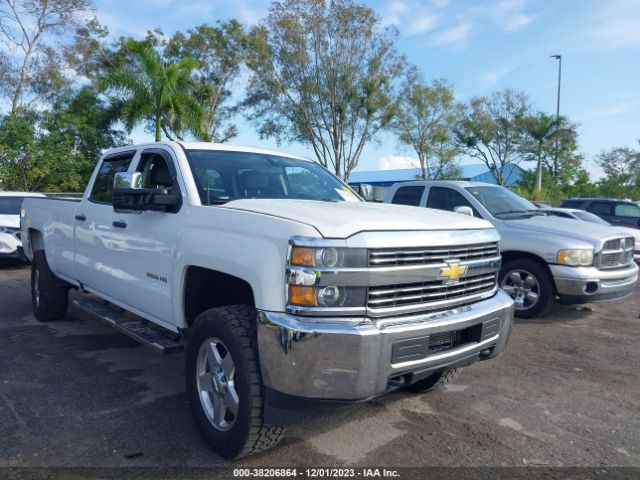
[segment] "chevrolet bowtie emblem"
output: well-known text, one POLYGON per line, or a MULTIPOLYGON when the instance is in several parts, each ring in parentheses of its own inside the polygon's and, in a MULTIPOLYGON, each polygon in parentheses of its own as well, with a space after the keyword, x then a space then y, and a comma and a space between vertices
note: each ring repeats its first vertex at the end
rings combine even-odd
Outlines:
POLYGON ((447 262, 447 267, 440 268, 439 277, 445 279, 446 279, 450 282, 455 282, 459 280, 459 278, 465 275, 468 267, 465 265, 461 265, 457 262, 447 262))

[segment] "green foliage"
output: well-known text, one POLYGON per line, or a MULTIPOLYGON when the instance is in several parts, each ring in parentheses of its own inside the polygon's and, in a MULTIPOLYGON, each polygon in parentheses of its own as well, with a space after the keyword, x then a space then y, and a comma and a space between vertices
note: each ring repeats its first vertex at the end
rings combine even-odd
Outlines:
POLYGON ((460 119, 455 126, 454 131, 457 144, 462 153, 479 160, 485 164, 493 175, 499 185, 505 184, 509 170, 512 165, 518 165, 527 160, 527 151, 526 144, 528 140, 525 127, 526 118, 530 116, 530 108, 527 96, 524 92, 518 92, 508 89, 493 93, 490 97, 474 97, 467 105, 463 106, 460 119))
POLYGON ((105 77, 99 79, 98 84, 102 89, 115 95, 114 102, 119 108, 126 130, 131 132, 138 123, 145 122, 155 131, 155 141, 162 140, 162 131, 171 138, 162 120, 167 119, 178 137, 186 131, 201 131, 202 109, 191 93, 192 83, 190 77, 191 71, 199 66, 194 59, 187 57, 171 63, 164 63, 159 53, 146 42, 129 40, 126 45, 130 55, 130 61, 125 63, 122 67, 108 72, 105 77))
POLYGON ((238 110, 238 105, 231 105, 232 88, 237 81, 248 52, 249 39, 243 26, 236 20, 230 20, 226 22, 219 22, 217 26, 201 25, 189 30, 185 33, 177 32, 168 40, 164 49, 165 57, 172 61, 178 61, 183 58, 188 57, 195 59, 200 65, 194 72, 193 95, 199 105, 203 106, 203 127, 193 133, 199 140, 208 141, 225 142, 238 134, 237 127, 229 121, 238 110))
POLYGON ((410 70, 401 93, 401 99, 395 116, 390 123, 391 129, 397 134, 400 141, 413 148, 417 155, 421 166, 421 179, 434 179, 455 178, 459 176, 460 169, 456 161, 458 150, 452 139, 452 128, 456 120, 454 100, 454 96, 451 86, 444 80, 436 80, 429 86, 415 68, 410 70))
POLYGON ((82 191, 102 150, 127 144, 123 133, 112 128, 114 119, 105 106, 89 88, 84 88, 75 93, 68 92, 60 97, 51 110, 39 112, 26 110, 17 110, 13 116, 5 115, 0 122, 0 188, 7 190, 43 191, 53 192, 60 191, 82 191))
POLYGON ((404 68, 404 59, 395 48, 397 33, 394 29, 382 27, 373 10, 350 0, 337 0, 330 2, 319 0, 285 0, 273 3, 267 19, 251 32, 249 65, 253 72, 246 103, 251 109, 250 118, 257 122, 260 136, 300 142, 310 145, 319 161, 326 166, 330 166, 337 175, 347 178, 357 164, 364 147, 383 128, 387 126, 395 114, 398 101, 398 79, 404 68))

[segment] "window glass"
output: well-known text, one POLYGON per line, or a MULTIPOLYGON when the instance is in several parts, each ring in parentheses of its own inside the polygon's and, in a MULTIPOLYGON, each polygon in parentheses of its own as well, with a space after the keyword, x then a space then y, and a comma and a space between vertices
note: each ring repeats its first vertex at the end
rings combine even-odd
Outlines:
POLYGON ((615 206, 615 215, 623 217, 640 217, 640 207, 630 204, 619 204, 615 206))
POLYGON ((588 211, 593 213, 597 215, 611 215, 611 205, 607 203, 603 202, 593 202, 587 209, 588 211))
POLYGON ((0 197, 0 215, 19 215, 21 210, 22 202, 23 204, 24 197, 0 197))
POLYGON ((279 199, 284 198, 329 201, 360 201, 359 197, 345 184, 314 162, 267 154, 244 152, 232 152, 213 150, 187 150, 187 157, 199 191, 202 203, 206 205, 219 204, 238 199, 279 199))
POLYGON ((595 223, 608 226, 611 226, 611 224, 594 214, 586 211, 577 211, 573 213, 575 216, 584 221, 595 223))
POLYGON ((580 200, 566 200, 562 202, 562 207, 565 208, 579 208, 583 202, 580 200))
POLYGON ((116 173, 126 172, 128 169, 133 157, 132 155, 108 158, 103 160, 93 186, 89 199, 93 202, 97 203, 112 204, 114 178, 116 173))
POLYGON ((479 216, 470 203, 458 192, 450 188, 440 187, 432 187, 429 192, 429 196, 427 204, 427 207, 435 209, 444 210, 453 212, 455 207, 462 206, 468 206, 474 210, 474 216, 479 216))
POLYGON ((515 214, 529 214, 543 212, 530 202, 511 191, 503 187, 497 186, 479 186, 477 187, 466 187, 467 191, 471 193, 491 214, 497 217, 515 214))
POLYGON ((406 186, 398 188, 393 198, 392 203, 397 204, 412 206, 419 206, 421 198, 425 188, 424 186, 406 186))

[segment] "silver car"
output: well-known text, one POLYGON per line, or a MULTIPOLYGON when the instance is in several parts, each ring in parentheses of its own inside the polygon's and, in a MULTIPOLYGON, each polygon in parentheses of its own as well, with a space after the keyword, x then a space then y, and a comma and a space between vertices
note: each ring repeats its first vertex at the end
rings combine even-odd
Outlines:
POLYGON ((504 187, 476 182, 439 181, 417 181, 396 184, 388 189, 384 202, 453 211, 479 217, 491 222, 501 235, 502 266, 499 275, 499 284, 515 301, 517 317, 528 318, 544 314, 556 299, 566 303, 589 303, 613 300, 631 296, 638 278, 638 267, 634 261, 634 237, 606 225, 584 222, 549 216, 530 202, 504 187))

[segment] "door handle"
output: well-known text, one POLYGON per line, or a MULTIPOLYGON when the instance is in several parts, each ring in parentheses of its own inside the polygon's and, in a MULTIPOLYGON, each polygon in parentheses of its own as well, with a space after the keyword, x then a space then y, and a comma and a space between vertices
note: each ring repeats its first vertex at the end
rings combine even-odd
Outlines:
POLYGON ((86 221, 86 216, 83 214, 78 214, 76 215, 75 216, 75 220, 80 221, 86 221))
POLYGON ((122 228, 122 229, 126 228, 127 225, 126 222, 122 221, 115 221, 111 224, 115 227, 118 228, 122 228))

